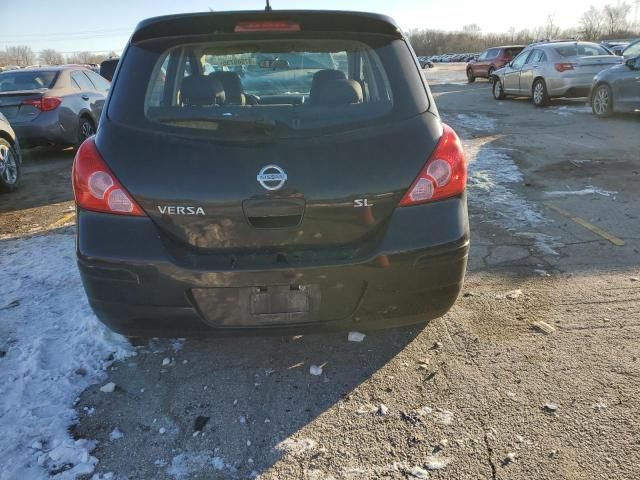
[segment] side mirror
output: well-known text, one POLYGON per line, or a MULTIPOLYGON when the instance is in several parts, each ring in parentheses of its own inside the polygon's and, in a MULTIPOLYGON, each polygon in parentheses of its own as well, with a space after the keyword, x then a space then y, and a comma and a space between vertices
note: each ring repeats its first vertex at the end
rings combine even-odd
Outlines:
POLYGON ((636 70, 637 68, 638 59, 640 58, 640 57, 635 57, 637 58, 631 58, 626 60, 625 63, 628 68, 632 70, 636 70))

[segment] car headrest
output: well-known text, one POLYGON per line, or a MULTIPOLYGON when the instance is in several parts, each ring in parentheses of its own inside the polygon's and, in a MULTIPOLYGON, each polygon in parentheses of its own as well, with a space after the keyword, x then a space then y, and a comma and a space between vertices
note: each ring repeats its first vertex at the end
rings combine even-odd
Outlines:
POLYGON ((340 79, 320 83, 317 88, 314 94, 310 99, 313 104, 329 105, 352 104, 362 103, 363 99, 363 94, 361 85, 354 80, 340 79))
POLYGON ((333 80, 346 79, 346 75, 341 70, 324 69, 326 70, 320 70, 315 73, 312 79, 310 90, 310 100, 315 96, 320 85, 325 82, 333 80))
POLYGON ((231 71, 217 71, 215 72, 211 72, 208 76, 211 78, 215 79, 221 83, 225 92, 225 100, 227 104, 245 105, 245 100, 244 91, 239 74, 231 71))
POLYGON ((213 78, 202 75, 191 75, 183 79, 181 90, 181 100, 184 106, 204 106, 219 105, 225 102, 225 92, 221 82, 213 78))

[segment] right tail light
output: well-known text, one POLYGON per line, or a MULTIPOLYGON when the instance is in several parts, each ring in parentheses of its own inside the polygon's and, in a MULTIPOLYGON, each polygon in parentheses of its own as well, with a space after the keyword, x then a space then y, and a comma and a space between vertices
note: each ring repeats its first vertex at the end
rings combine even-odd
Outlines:
POLYGON ((452 128, 443 123, 443 133, 435 149, 430 156, 420 173, 399 203, 400 207, 415 205, 460 195, 465 191, 467 175, 465 155, 460 140, 452 128))

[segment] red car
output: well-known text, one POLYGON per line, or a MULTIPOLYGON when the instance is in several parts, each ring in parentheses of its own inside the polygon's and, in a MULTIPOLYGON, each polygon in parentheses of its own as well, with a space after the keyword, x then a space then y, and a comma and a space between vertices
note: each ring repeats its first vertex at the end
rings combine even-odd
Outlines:
POLYGON ((494 71, 501 68, 509 62, 525 48, 524 46, 501 46, 487 49, 479 56, 477 60, 473 60, 467 64, 466 74, 469 82, 474 82, 476 78, 490 78, 494 71))

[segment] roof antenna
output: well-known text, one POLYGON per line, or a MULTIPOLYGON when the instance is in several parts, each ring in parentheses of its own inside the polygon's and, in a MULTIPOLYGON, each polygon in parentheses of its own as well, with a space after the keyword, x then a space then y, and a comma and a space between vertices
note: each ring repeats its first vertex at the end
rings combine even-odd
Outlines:
POLYGON ((271 1, 267 0, 266 1, 265 11, 272 11, 272 7, 270 6, 270 2, 271 1))

